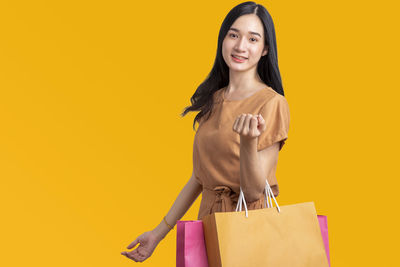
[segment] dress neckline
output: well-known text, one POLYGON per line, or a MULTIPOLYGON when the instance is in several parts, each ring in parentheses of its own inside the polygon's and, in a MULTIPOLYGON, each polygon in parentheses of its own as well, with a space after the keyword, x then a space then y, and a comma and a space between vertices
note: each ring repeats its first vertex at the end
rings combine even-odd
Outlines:
POLYGON ((224 92, 225 94, 224 89, 219 90, 221 91, 221 93, 222 101, 225 102, 238 102, 246 100, 251 98, 258 94, 259 92, 265 90, 265 89, 269 89, 268 85, 267 87, 265 87, 259 90, 247 97, 242 99, 234 100, 226 99, 224 94, 224 92))

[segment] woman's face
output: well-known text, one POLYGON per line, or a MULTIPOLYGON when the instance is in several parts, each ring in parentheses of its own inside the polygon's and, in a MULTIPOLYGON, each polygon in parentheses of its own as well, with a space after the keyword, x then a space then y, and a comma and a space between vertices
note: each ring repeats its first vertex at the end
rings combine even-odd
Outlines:
POLYGON ((264 43, 264 31, 262 23, 258 16, 254 14, 247 14, 239 17, 233 24, 224 39, 222 46, 222 54, 226 63, 231 70, 244 71, 256 67, 260 58, 267 54, 267 48, 264 43), (237 59, 232 56, 234 55, 246 58, 237 59))

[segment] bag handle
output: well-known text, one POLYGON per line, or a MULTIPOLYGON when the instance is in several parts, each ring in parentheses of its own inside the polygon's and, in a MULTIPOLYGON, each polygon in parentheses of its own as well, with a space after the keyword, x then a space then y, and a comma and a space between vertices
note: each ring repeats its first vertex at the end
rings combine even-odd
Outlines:
MULTIPOLYGON (((278 210, 278 212, 280 212, 280 208, 277 202, 270 186, 267 180, 266 179, 265 194, 265 198, 264 207, 265 209, 267 204, 268 208, 272 208, 273 206, 271 198, 271 195, 275 203, 278 210)), ((246 217, 248 217, 248 211, 245 199, 244 194, 241 187, 240 188, 240 193, 237 204, 236 211, 242 211, 242 202, 243 202, 245 210, 246 217)))

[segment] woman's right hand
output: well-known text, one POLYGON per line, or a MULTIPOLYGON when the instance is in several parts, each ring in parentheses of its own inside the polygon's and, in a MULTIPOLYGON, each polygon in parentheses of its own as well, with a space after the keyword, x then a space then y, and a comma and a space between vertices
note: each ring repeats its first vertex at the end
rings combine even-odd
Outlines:
POLYGON ((151 256, 156 247, 161 240, 161 239, 157 237, 155 233, 153 231, 149 231, 144 233, 139 236, 129 245, 128 245, 127 249, 130 249, 134 247, 139 243, 140 244, 135 250, 131 251, 125 251, 121 252, 121 254, 135 261, 136 262, 142 262, 151 256))

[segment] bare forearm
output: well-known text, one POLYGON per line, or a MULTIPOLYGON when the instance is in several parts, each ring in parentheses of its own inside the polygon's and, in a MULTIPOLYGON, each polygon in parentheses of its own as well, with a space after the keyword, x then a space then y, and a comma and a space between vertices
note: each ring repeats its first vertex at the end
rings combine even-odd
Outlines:
MULTIPOLYGON (((174 202, 172 206, 165 217, 166 220, 172 228, 180 218, 181 219, 197 198, 202 191, 202 187, 199 183, 194 180, 193 175, 183 188, 174 202)), ((168 233, 170 229, 162 219, 158 226, 153 230, 160 240, 164 238, 168 233)))
POLYGON ((261 197, 263 193, 265 187, 265 183, 264 166, 261 166, 260 161, 258 157, 257 146, 257 139, 249 139, 241 138, 240 143, 240 182, 243 192, 245 196, 246 202, 251 202, 255 201, 261 197))

